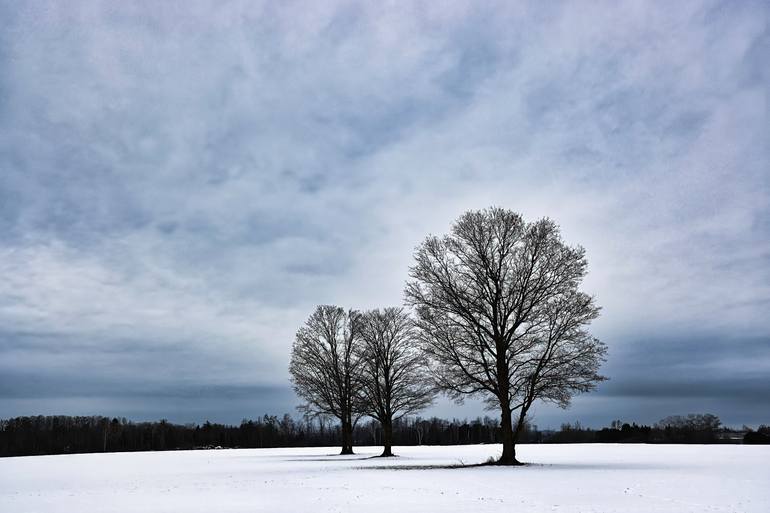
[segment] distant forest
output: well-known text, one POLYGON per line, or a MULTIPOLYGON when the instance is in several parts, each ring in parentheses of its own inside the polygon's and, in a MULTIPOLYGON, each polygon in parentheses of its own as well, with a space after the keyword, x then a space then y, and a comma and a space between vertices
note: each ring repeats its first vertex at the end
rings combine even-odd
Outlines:
MULTIPOLYGON (((245 420, 238 426, 211 423, 178 425, 164 420, 156 422, 132 422, 124 419, 95 416, 46 416, 18 417, 0 421, 0 456, 14 456, 101 452, 150 451, 227 448, 264 448, 338 445, 341 437, 340 425, 322 421, 298 420, 287 414, 281 417, 267 415, 255 420, 245 420)), ((652 426, 613 422, 610 427, 599 429, 584 428, 578 424, 564 424, 559 431, 539 430, 530 424, 521 434, 518 441, 526 443, 770 443, 770 426, 760 426, 756 431, 748 428, 734 429, 723 427, 717 416, 706 414, 668 417, 652 426)), ((443 445, 500 443, 500 429, 498 420, 487 417, 468 420, 423 419, 418 417, 398 420, 393 427, 394 445, 443 445)), ((358 422, 354 432, 354 445, 380 445, 382 435, 379 422, 358 422)))

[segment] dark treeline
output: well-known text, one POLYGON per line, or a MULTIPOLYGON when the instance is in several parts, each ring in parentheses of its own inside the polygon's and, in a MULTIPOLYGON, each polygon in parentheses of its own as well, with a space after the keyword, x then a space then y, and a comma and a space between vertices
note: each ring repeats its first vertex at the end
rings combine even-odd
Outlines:
POLYGON ((685 416, 668 416, 652 426, 624 423, 620 421, 613 421, 610 427, 599 429, 583 428, 579 423, 562 425, 559 431, 538 434, 543 436, 543 442, 558 443, 664 443, 682 444, 695 443, 705 444, 716 443, 731 443, 764 444, 770 443, 770 426, 762 425, 755 431, 747 426, 737 429, 723 427, 718 417, 710 414, 692 414, 685 416))
MULTIPOLYGON (((209 448, 264 448, 338 445, 342 435, 340 425, 322 421, 296 420, 288 414, 281 417, 267 415, 255 420, 245 420, 238 426, 211 423, 178 425, 164 420, 156 422, 132 422, 122 419, 97 416, 49 416, 19 417, 0 421, 0 456, 13 456, 76 453, 175 450, 209 448)), ((610 427, 597 430, 570 424, 563 425, 559 431, 540 431, 534 426, 527 426, 520 435, 518 442, 532 443, 770 443, 770 427, 762 426, 755 431, 745 427, 740 430, 724 428, 714 415, 691 415, 684 417, 669 417, 652 426, 613 422, 610 427)), ((499 421, 487 417, 468 420, 422 419, 418 417, 395 421, 393 427, 393 445, 444 445, 490 443, 501 443, 499 421)), ((379 422, 358 422, 353 434, 355 445, 379 445, 382 441, 382 432, 379 422)))

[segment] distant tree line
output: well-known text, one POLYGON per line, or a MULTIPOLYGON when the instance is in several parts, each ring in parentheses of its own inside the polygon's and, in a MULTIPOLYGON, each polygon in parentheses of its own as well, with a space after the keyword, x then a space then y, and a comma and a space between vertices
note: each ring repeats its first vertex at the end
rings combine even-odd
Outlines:
POLYGON ((669 416, 652 425, 638 425, 634 423, 624 423, 618 420, 612 422, 610 427, 598 429, 584 428, 579 423, 562 425, 560 430, 552 433, 539 433, 543 442, 558 443, 632 443, 697 444, 730 443, 759 444, 770 444, 770 426, 760 425, 756 431, 746 426, 739 429, 733 429, 722 426, 720 419, 713 414, 692 414, 684 416, 669 416))
MULTIPOLYGON (((111 418, 100 416, 40 416, 18 417, 0 421, 0 456, 10 456, 102 452, 151 451, 224 448, 258 448, 328 446, 339 445, 344 438, 341 423, 332 423, 323 418, 297 420, 286 413, 281 417, 269 415, 253 420, 244 420, 237 426, 206 422, 202 424, 176 424, 163 420, 155 422, 131 422, 124 418, 111 418)), ((486 417, 470 421, 412 418, 400 418, 392 423, 390 436, 396 445, 446 445, 500 442, 498 421, 486 417)), ((382 443, 383 431, 379 422, 371 421, 357 424, 351 435, 353 444, 361 445, 377 445, 382 443)))
MULTIPOLYGON (((338 446, 343 438, 341 425, 329 423, 322 419, 312 421, 308 418, 299 421, 287 414, 282 417, 267 415, 255 420, 245 420, 238 426, 211 423, 179 425, 163 420, 156 422, 132 422, 124 419, 95 416, 44 416, 18 417, 0 421, 0 456, 19 456, 52 454, 233 448, 260 448, 322 446, 338 446)), ((520 432, 518 442, 527 443, 770 443, 770 426, 760 426, 756 431, 749 428, 733 429, 722 427, 717 417, 708 414, 666 418, 652 426, 613 422, 610 427, 599 429, 583 428, 579 423, 562 425, 559 431, 538 430, 536 426, 526 424, 520 432)), ((390 436, 394 445, 447 445, 501 443, 502 439, 499 421, 488 417, 466 420, 412 417, 398 419, 392 423, 390 436)), ((358 424, 352 432, 352 440, 357 445, 381 445, 384 434, 380 422, 372 420, 358 424)))

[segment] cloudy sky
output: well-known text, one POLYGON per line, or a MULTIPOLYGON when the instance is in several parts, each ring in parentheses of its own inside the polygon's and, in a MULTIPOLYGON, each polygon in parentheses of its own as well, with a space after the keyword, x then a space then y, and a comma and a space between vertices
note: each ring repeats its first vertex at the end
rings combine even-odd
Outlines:
MULTIPOLYGON (((401 304, 413 249, 428 233, 444 233, 463 211, 498 204, 531 219, 549 215, 561 225, 566 241, 585 246, 591 270, 584 287, 604 309, 593 330, 611 349, 604 372, 612 379, 567 411, 540 407, 534 422, 544 427, 575 420, 597 426, 618 418, 650 423, 672 413, 713 412, 732 425, 770 423, 770 5, 754 2, 397 2, 22 2, 0 0, 0 418, 29 414, 103 414, 145 419, 238 421, 266 413, 292 412, 297 402, 289 386, 287 366, 293 334, 319 302, 359 308, 401 304)), ((457 408, 442 400, 430 413, 473 417, 484 412, 476 403, 457 408)))

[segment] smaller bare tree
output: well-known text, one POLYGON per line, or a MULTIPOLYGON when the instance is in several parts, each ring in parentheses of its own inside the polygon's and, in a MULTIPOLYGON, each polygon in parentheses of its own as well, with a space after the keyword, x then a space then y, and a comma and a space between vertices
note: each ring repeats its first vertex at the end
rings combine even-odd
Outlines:
POLYGON ((361 333, 362 343, 360 349, 363 362, 363 377, 361 391, 365 412, 380 422, 382 427, 384 448, 382 456, 392 456, 392 438, 393 422, 404 416, 420 411, 431 403, 435 394, 427 374, 427 363, 423 354, 420 350, 414 323, 406 311, 401 308, 386 308, 369 311, 363 315, 361 333))
POLYGON ((294 390, 306 403, 299 408, 308 416, 335 416, 341 422, 342 438, 342 454, 353 454, 353 429, 361 413, 357 394, 363 368, 360 353, 356 348, 359 338, 361 315, 355 311, 346 311, 339 306, 323 305, 318 307, 302 328, 298 330, 293 346, 290 367, 294 390))

